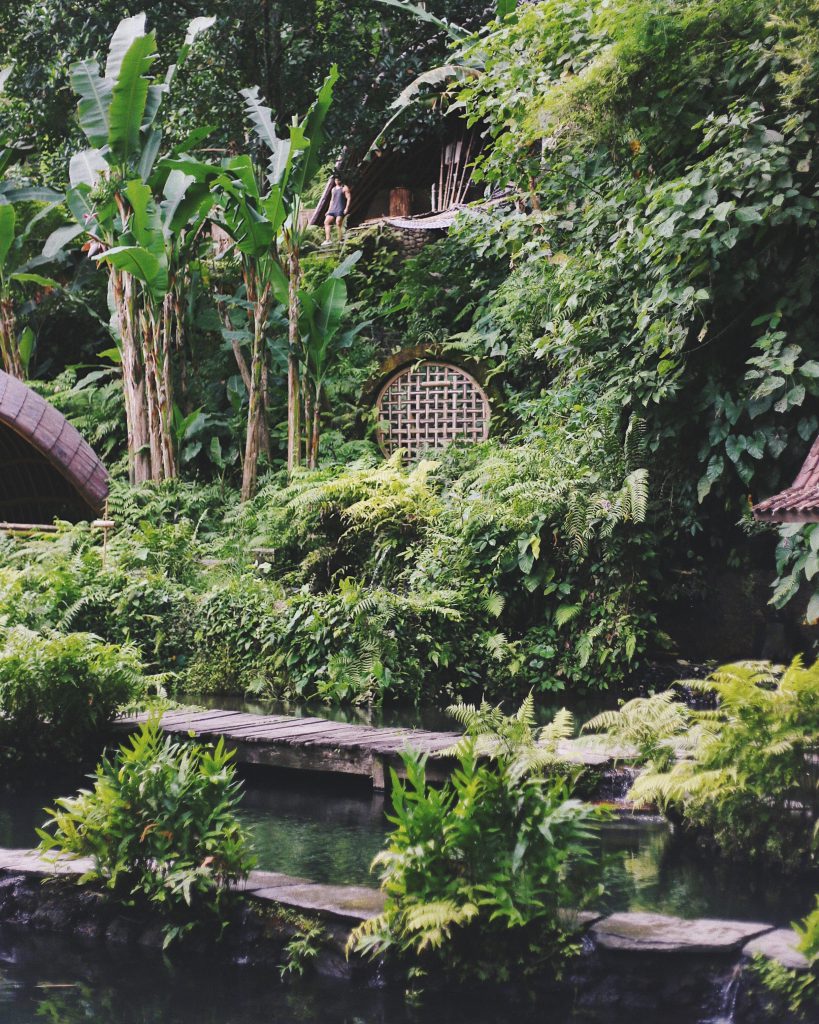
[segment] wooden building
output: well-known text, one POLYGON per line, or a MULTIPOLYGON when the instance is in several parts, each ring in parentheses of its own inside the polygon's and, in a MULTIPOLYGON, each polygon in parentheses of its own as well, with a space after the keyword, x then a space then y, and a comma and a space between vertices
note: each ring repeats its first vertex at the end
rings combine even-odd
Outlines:
POLYGON ((108 492, 108 472, 98 456, 62 414, 22 381, 0 371, 0 525, 48 525, 57 518, 73 522, 94 518, 103 510, 108 492))
MULTIPOLYGON (((352 189, 352 201, 347 223, 349 227, 382 220, 399 219, 404 222, 429 218, 433 220, 479 197, 480 193, 472 181, 473 166, 484 145, 482 128, 478 125, 469 128, 461 118, 449 117, 445 122, 440 133, 422 138, 403 151, 379 149, 370 152, 361 163, 338 167, 338 171, 352 189)), ((310 217, 310 224, 322 225, 330 204, 331 178, 318 205, 310 217)), ((450 216, 432 230, 444 230, 452 220, 450 216)))

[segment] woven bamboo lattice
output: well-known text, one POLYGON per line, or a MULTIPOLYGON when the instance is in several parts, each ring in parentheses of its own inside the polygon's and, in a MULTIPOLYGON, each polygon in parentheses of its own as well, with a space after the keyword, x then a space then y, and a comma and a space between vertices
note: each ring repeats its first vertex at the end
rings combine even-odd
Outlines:
POLYGON ((447 363, 425 362, 402 370, 390 379, 381 391, 377 403, 379 419, 379 442, 385 454, 390 455, 399 448, 405 450, 409 459, 415 459, 424 451, 443 447, 456 440, 483 441, 488 437, 490 410, 488 399, 476 380, 460 368, 447 363))

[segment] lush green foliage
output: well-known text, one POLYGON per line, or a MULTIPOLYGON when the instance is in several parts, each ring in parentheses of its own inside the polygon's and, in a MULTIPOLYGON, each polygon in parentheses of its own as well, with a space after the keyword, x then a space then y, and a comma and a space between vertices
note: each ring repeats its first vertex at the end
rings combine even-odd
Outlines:
POLYGON ((90 857, 94 865, 79 881, 103 880, 107 887, 126 899, 147 902, 163 915, 166 945, 204 921, 224 923, 230 896, 230 885, 246 877, 252 865, 247 835, 235 814, 241 794, 230 752, 220 742, 217 746, 172 742, 153 720, 140 728, 112 759, 103 758, 92 777, 94 788, 57 800, 44 829, 38 830, 41 837, 40 849, 46 856, 90 857))
MULTIPOLYGON (((405 782, 393 772, 393 827, 386 849, 376 857, 387 902, 385 912, 354 930, 349 947, 370 954, 392 953, 420 961, 421 966, 440 963, 458 979, 507 980, 547 969, 558 972, 564 959, 578 948, 573 931, 573 914, 600 893, 598 869, 592 843, 601 812, 571 797, 572 780, 561 776, 547 778, 533 770, 532 748, 538 746, 529 705, 509 720, 490 707, 461 709, 458 717, 467 724, 467 733, 456 749, 457 769, 441 789, 427 783, 424 758, 404 754, 405 782), (492 737, 494 750, 489 761, 479 753, 478 739, 492 737)), ((553 759, 554 735, 547 734, 541 750, 553 759)))
POLYGON ((792 868, 804 868, 816 863, 815 823, 819 797, 816 756, 819 739, 819 663, 806 669, 798 659, 785 670, 765 663, 743 662, 721 668, 705 680, 686 681, 687 686, 716 698, 715 711, 695 711, 673 706, 665 696, 642 702, 631 701, 616 716, 599 716, 596 725, 609 728, 610 738, 631 742, 640 748, 648 766, 632 787, 629 798, 639 803, 657 803, 665 810, 681 816, 689 826, 712 838, 726 856, 770 862, 792 868))
POLYGON ((39 759, 54 762, 64 762, 79 758, 98 748, 118 708, 145 693, 146 684, 137 650, 131 645, 111 645, 88 633, 38 634, 20 625, 0 628, 0 754, 17 764, 39 759))

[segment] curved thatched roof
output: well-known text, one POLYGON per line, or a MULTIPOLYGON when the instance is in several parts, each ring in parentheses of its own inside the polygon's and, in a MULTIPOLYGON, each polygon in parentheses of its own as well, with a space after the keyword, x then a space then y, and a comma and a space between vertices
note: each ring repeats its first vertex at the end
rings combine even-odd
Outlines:
POLYGON ((59 411, 21 381, 0 370, 0 521, 10 522, 47 524, 58 518, 74 521, 85 519, 102 511, 108 492, 108 474, 103 463, 78 432, 59 411))

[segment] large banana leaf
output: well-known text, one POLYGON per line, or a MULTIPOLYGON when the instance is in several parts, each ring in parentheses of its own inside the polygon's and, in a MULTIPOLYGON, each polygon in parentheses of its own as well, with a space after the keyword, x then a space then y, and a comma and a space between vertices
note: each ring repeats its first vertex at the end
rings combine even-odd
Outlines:
POLYGON ((59 282, 52 278, 31 272, 17 272, 10 275, 10 280, 22 284, 29 283, 33 283, 42 287, 55 288, 60 287, 59 282))
POLYGON ((215 201, 206 183, 197 182, 194 176, 178 170, 172 170, 166 179, 163 190, 163 199, 160 204, 160 212, 163 232, 166 239, 182 230, 192 218, 206 215, 207 209, 202 208, 207 204, 208 209, 215 201))
POLYGON ((146 16, 144 12, 120 21, 111 39, 105 72, 105 77, 113 83, 119 77, 121 66, 126 55, 135 41, 146 34, 146 16))
POLYGON ((15 238, 15 232, 16 216, 14 207, 10 204, 0 205, 0 270, 1 272, 15 238))
POLYGON ((108 250, 95 258, 99 261, 105 261, 122 271, 129 273, 143 283, 155 302, 161 302, 168 288, 168 275, 167 266, 151 252, 138 246, 119 246, 108 250))
POLYGON ((132 216, 129 223, 130 230, 138 246, 150 252, 161 262, 164 258, 165 251, 161 218, 156 206, 151 189, 146 183, 139 179, 133 178, 126 183, 124 191, 132 210, 132 216))
POLYGON ((316 303, 315 324, 317 329, 330 340, 334 337, 340 326, 347 304, 348 295, 346 282, 343 278, 330 277, 321 284, 315 293, 316 303))
MULTIPOLYGON (((321 164, 321 152, 324 141, 324 126, 333 98, 334 87, 339 77, 338 66, 333 65, 323 83, 312 106, 300 126, 308 147, 297 158, 296 165, 291 175, 291 194, 300 195, 319 169, 321 164)), ((291 130, 291 138, 295 134, 291 130)))
POLYGON ((98 63, 94 60, 83 60, 70 66, 70 79, 73 90, 81 97, 78 104, 78 115, 81 127, 92 146, 101 147, 108 144, 109 134, 109 113, 113 83, 111 79, 100 77, 98 63))
POLYGON ((21 186, 12 181, 0 182, 0 202, 35 202, 50 203, 61 202, 64 197, 61 193, 43 186, 21 186))
POLYGON ((141 149, 141 131, 150 82, 147 76, 156 57, 156 36, 152 32, 136 38, 122 59, 119 72, 114 84, 109 112, 109 142, 112 154, 122 163, 129 163, 141 149))
POLYGON ((454 41, 460 41, 468 37, 469 33, 460 27, 437 17, 424 8, 412 3, 401 0, 377 0, 381 3, 401 10, 414 16, 418 19, 432 24, 448 34, 454 41))
POLYGON ((46 260, 52 260, 65 249, 64 248, 84 233, 84 228, 79 224, 66 225, 53 231, 44 244, 42 255, 46 260))
POLYGON ((108 170, 108 164, 99 149, 87 149, 74 154, 71 158, 69 166, 69 179, 72 187, 82 184, 94 188, 103 174, 108 170))
POLYGON ((89 234, 101 239, 112 236, 109 228, 113 213, 113 202, 109 200, 108 204, 98 207, 91 198, 92 188, 85 184, 80 184, 66 191, 66 202, 78 225, 89 234))
POLYGON ((238 215, 236 241, 239 251, 250 256, 263 256, 269 252, 273 244, 274 234, 270 222, 252 205, 242 198, 239 203, 237 209, 238 215))
POLYGON ((147 180, 151 177, 161 144, 163 135, 162 130, 157 128, 148 130, 145 138, 137 167, 137 174, 142 180, 147 180))
POLYGON ((264 105, 260 97, 258 87, 241 90, 247 114, 259 139, 270 152, 267 171, 268 180, 273 185, 284 185, 292 164, 292 146, 290 140, 278 137, 270 108, 264 105))

